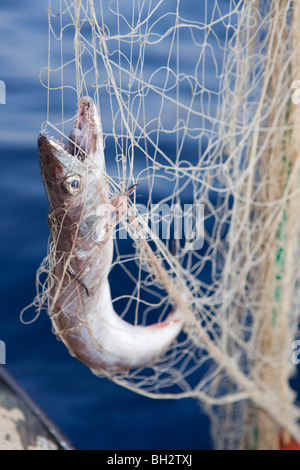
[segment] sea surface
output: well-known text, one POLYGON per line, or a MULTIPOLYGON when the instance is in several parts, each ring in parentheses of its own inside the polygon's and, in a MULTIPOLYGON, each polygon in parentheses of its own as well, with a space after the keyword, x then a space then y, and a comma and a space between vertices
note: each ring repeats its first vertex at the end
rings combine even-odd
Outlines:
MULTIPOLYGON (((0 79, 6 83, 6 104, 0 104, 0 194, 1 220, 0 231, 1 275, 0 284, 1 295, 0 338, 6 345, 6 368, 59 427, 77 449, 169 449, 209 449, 212 445, 209 435, 209 423, 196 400, 152 400, 133 393, 116 385, 108 380, 95 377, 85 366, 70 356, 64 345, 58 341, 51 331, 51 324, 45 312, 33 323, 25 326, 20 320, 20 312, 35 296, 35 273, 47 250, 48 228, 46 221, 48 206, 38 166, 37 135, 46 116, 46 91, 39 81, 40 70, 47 64, 48 40, 47 0, 13 0, 0 2, 0 79)), ((204 0, 184 1, 191 15, 195 8, 203 10, 204 0)), ((227 1, 223 0, 218 2, 223 8, 227 1)), ((132 1, 126 0, 130 9, 132 1)))

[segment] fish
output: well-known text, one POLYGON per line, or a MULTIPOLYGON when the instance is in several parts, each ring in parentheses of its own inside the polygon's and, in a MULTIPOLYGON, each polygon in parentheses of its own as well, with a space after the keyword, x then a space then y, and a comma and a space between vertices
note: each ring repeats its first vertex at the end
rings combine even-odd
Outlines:
MULTIPOLYGON (((41 131, 38 137, 39 165, 49 204, 48 224, 50 228, 51 245, 55 247, 53 251, 49 276, 48 311, 56 334, 64 343, 71 354, 86 365, 97 375, 104 375, 110 373, 126 373, 132 369, 150 366, 156 363, 168 350, 182 329, 184 321, 179 309, 173 310, 164 321, 150 325, 133 325, 122 319, 114 309, 108 277, 112 265, 113 255, 113 240, 112 233, 116 219, 117 206, 115 197, 110 197, 109 187, 105 167, 104 147, 100 114, 92 98, 83 96, 78 103, 78 109, 73 128, 70 133, 67 145, 41 131)), ((137 188, 135 184, 128 190, 128 195, 137 188)))

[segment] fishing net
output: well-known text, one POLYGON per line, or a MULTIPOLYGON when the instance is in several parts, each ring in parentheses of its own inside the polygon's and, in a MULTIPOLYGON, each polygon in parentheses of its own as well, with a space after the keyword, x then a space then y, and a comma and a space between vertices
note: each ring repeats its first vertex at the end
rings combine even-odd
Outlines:
MULTIPOLYGON (((199 2, 162 0, 136 0, 132 2, 92 0, 51 0, 49 4, 49 48, 48 65, 41 73, 41 80, 47 90, 47 118, 44 126, 49 133, 68 135, 80 96, 90 95, 101 112, 107 172, 112 196, 135 184, 139 185, 128 203, 127 215, 116 229, 113 266, 109 276, 115 311, 130 323, 147 324, 162 321, 174 306, 178 306, 186 319, 184 329, 162 359, 150 367, 110 376, 113 381, 136 392, 155 398, 198 398, 210 417, 215 448, 279 448, 279 434, 285 442, 300 438, 298 423, 300 412, 295 403, 296 395, 288 384, 296 369, 293 342, 297 337, 300 308, 299 220, 300 206, 300 112, 298 92, 300 73, 300 2, 285 0, 203 0, 199 2)), ((47 288, 43 285, 41 300, 46 300, 47 288)))

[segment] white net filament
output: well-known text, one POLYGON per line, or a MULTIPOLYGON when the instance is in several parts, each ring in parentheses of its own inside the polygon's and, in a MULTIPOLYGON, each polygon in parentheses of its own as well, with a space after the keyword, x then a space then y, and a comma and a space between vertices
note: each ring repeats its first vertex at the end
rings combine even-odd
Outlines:
MULTIPOLYGON (((131 323, 148 324, 163 320, 174 305, 178 306, 186 318, 184 330, 161 361, 145 369, 130 371, 127 375, 109 374, 112 380, 139 393, 156 398, 194 397, 201 400, 212 420, 212 431, 217 448, 278 448, 278 434, 299 439, 299 411, 289 381, 296 369, 292 361, 292 342, 297 336, 300 308, 299 282, 300 146, 300 108, 292 100, 292 84, 300 75, 300 2, 284 0, 229 0, 225 2, 202 0, 190 9, 187 1, 155 0, 134 0, 129 6, 118 0, 51 0, 49 4, 49 63, 41 74, 41 81, 48 91, 46 131, 62 136, 68 135, 79 98, 89 94, 100 109, 104 138, 106 165, 112 197, 134 184, 139 185, 128 203, 127 219, 117 228, 113 267, 109 278, 116 312, 131 323), (174 223, 180 221, 185 203, 192 212, 191 205, 202 207, 203 243, 192 246, 188 238, 174 236, 174 223), (146 208, 159 225, 171 233, 159 237, 143 212, 146 208), (171 212, 153 212, 155 203, 172 208, 171 212)), ((47 281, 35 303, 39 309, 47 299, 47 281)), ((50 269, 55 243, 40 270, 50 269)))

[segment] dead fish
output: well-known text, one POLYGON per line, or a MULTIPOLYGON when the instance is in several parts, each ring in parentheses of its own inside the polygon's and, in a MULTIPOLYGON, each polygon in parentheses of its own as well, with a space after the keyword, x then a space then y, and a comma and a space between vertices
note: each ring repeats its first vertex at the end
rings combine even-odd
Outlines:
POLYGON ((183 327, 183 320, 179 310, 173 311, 164 322, 148 326, 132 325, 125 321, 114 311, 108 278, 113 258, 113 242, 111 234, 111 220, 116 204, 111 204, 105 170, 105 162, 101 122, 96 106, 91 98, 85 97, 80 100, 74 126, 70 134, 68 147, 44 133, 40 133, 38 141, 40 168, 50 207, 48 220, 52 242, 55 248, 51 266, 48 305, 49 313, 56 333, 69 349, 70 353, 84 363, 95 373, 99 375, 109 372, 121 372, 154 364, 166 352, 183 327))

